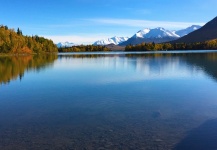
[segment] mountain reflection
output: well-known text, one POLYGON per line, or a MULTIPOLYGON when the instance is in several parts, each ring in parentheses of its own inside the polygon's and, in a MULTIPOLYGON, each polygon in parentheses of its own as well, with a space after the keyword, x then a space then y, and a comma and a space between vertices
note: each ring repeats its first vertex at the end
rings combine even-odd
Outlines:
POLYGON ((194 54, 187 56, 185 60, 187 60, 185 61, 191 65, 195 66, 200 67, 201 71, 202 70, 210 76, 216 80, 217 80, 217 67, 216 69, 217 63, 217 53, 204 53, 200 54, 194 54))
MULTIPOLYGON (((157 78, 184 77, 190 74, 205 72, 207 74, 217 80, 217 71, 216 67, 217 63, 217 53, 208 52, 210 53, 160 53, 130 54, 122 53, 90 54, 67 54, 56 56, 58 55, 38 55, 20 56, 0 57, 0 84, 4 84, 8 83, 12 80, 16 80, 17 78, 22 79, 26 71, 32 70, 39 71, 48 67, 54 65, 54 61, 58 59, 59 63, 54 67, 70 67, 70 69, 84 67, 96 69, 98 67, 107 68, 111 68, 116 70, 123 69, 131 69, 134 73, 136 72, 143 75, 142 79, 149 78, 157 78), (70 63, 66 63, 68 59, 70 63), (64 62, 61 65, 62 60, 64 62), (94 66, 89 66, 92 64, 94 66)), ((118 81, 127 80, 139 79, 139 77, 135 75, 129 76, 126 75, 126 79, 121 79, 118 81)), ((112 82, 112 80, 118 80, 111 76, 110 76, 104 80, 108 80, 105 82, 112 82)))
POLYGON ((188 67, 185 70, 191 71, 191 73, 198 73, 202 71, 212 77, 216 80, 217 80, 217 68, 216 70, 217 62, 217 53, 173 53, 169 54, 165 54, 141 55, 139 57, 134 55, 127 55, 130 57, 134 57, 138 60, 134 62, 135 69, 136 68, 140 68, 140 70, 148 70, 144 68, 149 68, 149 73, 150 71, 152 75, 157 73, 166 74, 171 73, 167 70, 179 72, 179 73, 184 74, 183 69, 183 67, 188 67), (182 68, 182 72, 180 72, 181 70, 182 68), (166 71, 168 72, 163 72, 166 71))
POLYGON ((39 70, 44 69, 47 67, 51 66, 56 59, 57 59, 57 55, 29 55, 27 56, 14 56, 0 57, 0 84, 4 84, 8 83, 12 80, 17 80, 15 79, 20 78, 20 81, 23 77, 25 72, 28 71, 32 70, 41 71, 39 70))
MULTIPOLYGON (((90 68, 92 63, 98 66, 96 67, 111 68, 117 70, 124 68, 134 70, 134 72, 138 72, 143 75, 143 79, 148 78, 152 78, 156 77, 158 78, 183 77, 194 74, 205 73, 217 80, 217 70, 215 67, 217 64, 217 53, 213 52, 208 52, 196 53, 194 52, 190 53, 181 52, 179 53, 160 53, 130 54, 119 53, 117 54, 113 53, 104 55, 105 54, 78 54, 60 55, 59 58, 61 60, 69 60, 73 64, 69 67, 74 68, 83 67, 90 68)), ((128 75, 130 81, 134 76, 129 77, 128 75)), ((115 77, 108 77, 111 78, 115 77)), ((110 79, 115 80, 117 79, 110 79)), ((109 80, 108 78, 106 80, 109 80)), ((137 78, 139 77, 134 77, 137 78)))

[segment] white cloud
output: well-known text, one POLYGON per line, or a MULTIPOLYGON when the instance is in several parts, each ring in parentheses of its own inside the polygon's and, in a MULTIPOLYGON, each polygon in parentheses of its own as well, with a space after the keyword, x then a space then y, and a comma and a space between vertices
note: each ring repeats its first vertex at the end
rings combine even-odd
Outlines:
MULTIPOLYGON (((42 35, 42 36, 52 40, 54 41, 54 43, 64 42, 68 41, 77 44, 93 44, 95 41, 110 38, 114 36, 131 36, 134 34, 134 29, 136 30, 135 31, 144 28, 150 28, 163 27, 170 30, 182 29, 188 27, 192 25, 204 25, 204 23, 190 22, 179 22, 159 21, 140 20, 128 19, 116 19, 108 18, 102 19, 104 18, 100 18, 96 19, 84 19, 85 23, 83 24, 87 24, 90 26, 95 28, 92 30, 96 32, 94 33, 90 33, 89 30, 85 33, 76 33, 73 35, 46 35, 46 33, 42 35), (99 27, 104 29, 103 24, 107 30, 103 30, 103 33, 97 33, 97 26, 101 26, 99 27), (115 29, 119 29, 120 26, 123 29, 119 30, 113 30, 115 29)), ((50 25, 49 29, 53 28, 66 27, 71 27, 70 23, 65 25, 50 25)))
POLYGON ((87 19, 87 21, 89 21, 102 24, 109 25, 113 25, 126 26, 135 27, 148 28, 163 27, 169 29, 180 29, 188 27, 192 25, 203 25, 206 23, 196 22, 179 22, 161 21, 155 21, 143 20, 125 19, 120 19, 104 18, 100 18, 98 19, 87 19))
POLYGON ((54 43, 65 42, 67 41, 70 42, 77 44, 92 44, 96 41, 102 39, 108 39, 106 38, 111 37, 111 35, 107 35, 98 34, 94 35, 41 35, 44 37, 50 39, 54 41, 54 43))

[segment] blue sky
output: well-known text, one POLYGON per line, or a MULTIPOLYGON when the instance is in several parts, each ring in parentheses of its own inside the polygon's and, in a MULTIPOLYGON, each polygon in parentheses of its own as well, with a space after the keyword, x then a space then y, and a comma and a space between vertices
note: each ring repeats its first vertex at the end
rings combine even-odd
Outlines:
POLYGON ((115 36, 126 36, 130 37, 139 30, 145 28, 163 27, 167 29, 174 30, 182 29, 194 24, 198 24, 202 25, 217 16, 217 0, 140 0, 39 0, 35 1, 27 0, 1 0, 0 19, 0 24, 8 25, 11 28, 21 28, 25 35, 36 35, 44 36, 53 40, 55 43, 67 41, 81 44, 82 43, 87 44, 98 40, 115 36))

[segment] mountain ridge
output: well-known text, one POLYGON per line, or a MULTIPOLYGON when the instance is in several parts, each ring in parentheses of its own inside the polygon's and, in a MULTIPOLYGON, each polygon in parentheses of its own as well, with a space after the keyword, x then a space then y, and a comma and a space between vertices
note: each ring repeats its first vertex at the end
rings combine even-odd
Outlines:
POLYGON ((172 41, 171 43, 189 43, 198 42, 202 42, 214 39, 217 39, 217 17, 215 17, 215 18, 208 22, 202 27, 200 29, 196 30, 195 31, 190 33, 187 35, 182 37, 182 38, 172 41))
POLYGON ((59 48, 64 47, 70 47, 75 46, 75 44, 71 42, 65 41, 67 42, 60 42, 55 45, 59 48))
POLYGON ((106 45, 113 44, 118 45, 128 40, 130 38, 126 37, 120 37, 114 36, 114 37, 106 39, 100 40, 97 41, 92 44, 95 45, 106 45))
POLYGON ((185 28, 187 29, 183 29, 176 31, 175 30, 175 34, 180 35, 178 36, 182 37, 192 32, 201 28, 201 26, 199 25, 192 25, 192 26, 185 28))
POLYGON ((149 43, 151 42, 160 43, 173 41, 178 39, 183 36, 188 34, 200 28, 202 26, 197 25, 193 25, 182 30, 174 31, 167 30, 161 27, 151 29, 147 28, 144 29, 139 31, 126 41, 118 45, 122 46, 125 46, 130 44, 132 45, 139 44, 143 42, 149 43))
POLYGON ((137 32, 136 34, 131 37, 133 38, 156 38, 171 37, 179 37, 179 36, 171 31, 165 29, 161 27, 159 27, 152 29, 146 28, 137 32))

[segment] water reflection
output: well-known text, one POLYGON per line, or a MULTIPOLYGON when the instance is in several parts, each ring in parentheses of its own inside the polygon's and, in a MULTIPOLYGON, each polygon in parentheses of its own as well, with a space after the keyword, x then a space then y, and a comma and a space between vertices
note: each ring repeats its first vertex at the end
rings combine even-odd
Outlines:
POLYGON ((217 71, 216 67, 217 63, 217 54, 215 53, 208 53, 206 54, 196 54, 185 57, 186 62, 190 64, 191 65, 198 67, 212 77, 216 80, 217 80, 217 71))
MULTIPOLYGON (((216 71, 214 67, 217 63, 217 53, 164 53, 142 54, 122 54, 112 53, 106 54, 96 54, 80 55, 75 54, 65 55, 53 56, 50 58, 9 58, 5 59, 1 58, 1 62, 9 62, 10 66, 9 76, 6 81, 13 79, 12 70, 16 68, 22 68, 18 64, 23 64, 25 69, 18 69, 15 77, 25 74, 25 79, 20 82, 12 82, 6 86, 2 86, 0 92, 1 97, 0 106, 0 149, 93 149, 143 149, 158 150, 181 149, 187 144, 191 143, 197 132, 201 133, 205 130, 212 128, 212 126, 207 126, 206 122, 216 125, 217 112, 216 89, 216 71), (45 70, 35 73, 36 68, 45 70)), ((212 139, 215 137, 216 132, 209 132, 205 137, 212 139)), ((208 146, 216 147, 214 143, 207 142, 208 146)), ((202 136, 196 141, 203 141, 202 136)))
POLYGON ((26 71, 34 70, 38 72, 41 70, 53 65, 53 62, 57 59, 57 55, 28 55, 26 56, 16 56, 0 57, 0 84, 4 83, 2 84, 10 83, 11 80, 15 80, 18 78, 21 80, 23 77, 26 71))
MULTIPOLYGON (((184 76, 190 73, 186 72, 182 72, 187 70, 193 73, 201 73, 201 71, 204 71, 211 76, 217 80, 217 71, 216 67, 217 61, 217 53, 166 53, 128 54, 117 53, 109 54, 111 53, 101 54, 95 54, 90 54, 86 55, 84 54, 58 55, 42 55, 28 56, 6 57, 0 57, 0 83, 8 83, 12 80, 19 78, 21 80, 25 73, 25 71, 32 70, 40 71, 41 70, 52 65, 56 59, 67 61, 67 60, 74 59, 72 63, 73 67, 80 67, 88 61, 94 61, 103 67, 107 67, 109 66, 115 69, 126 68, 130 68, 137 72, 143 73, 146 78, 150 78, 159 77, 163 78, 164 77, 170 78, 179 75, 184 76), (184 66, 183 63, 189 64, 184 66), (184 69, 183 67, 189 67, 184 69)), ((118 81, 125 80, 127 78, 123 78, 118 81)), ((132 78, 127 80, 133 80, 133 76, 132 78)), ((112 82, 113 79, 110 79, 111 81, 106 82, 112 82)), ((61 67, 66 67, 65 65, 61 67)))
MULTIPOLYGON (((87 61, 90 62, 89 65, 93 64, 97 64, 98 66, 105 67, 111 67, 116 70, 121 69, 131 69, 144 75, 142 78, 137 76, 130 76, 127 80, 125 77, 121 77, 118 81, 131 80, 135 77, 137 80, 155 78, 166 78, 185 77, 191 75, 197 74, 197 75, 205 73, 217 80, 217 70, 215 67, 217 64, 217 53, 213 52, 205 53, 184 53, 178 52, 180 53, 163 53, 129 54, 108 54, 89 54, 87 55, 83 54, 59 55, 59 59, 69 60, 73 58, 75 60, 71 60, 72 65, 69 66, 73 68, 85 66, 87 61)), ((112 82, 112 80, 116 80, 117 81, 116 77, 114 79, 110 78, 106 78, 107 82, 112 82)))

